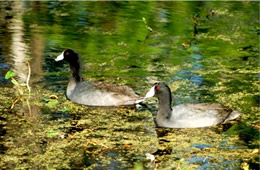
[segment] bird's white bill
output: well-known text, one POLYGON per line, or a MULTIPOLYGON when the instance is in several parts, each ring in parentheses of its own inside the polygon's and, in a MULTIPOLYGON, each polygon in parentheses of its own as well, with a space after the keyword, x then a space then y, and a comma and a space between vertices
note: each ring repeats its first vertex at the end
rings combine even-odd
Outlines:
POLYGON ((145 97, 136 101, 136 104, 140 103, 144 101, 148 98, 153 97, 155 94, 155 90, 154 92, 155 88, 154 86, 153 86, 146 95, 145 97))
POLYGON ((145 94, 145 99, 148 98, 153 97, 155 94, 155 86, 154 86, 148 91, 150 92, 147 92, 146 96, 145 94))
POLYGON ((55 60, 56 61, 60 61, 64 59, 64 51, 58 56, 57 57, 55 60))

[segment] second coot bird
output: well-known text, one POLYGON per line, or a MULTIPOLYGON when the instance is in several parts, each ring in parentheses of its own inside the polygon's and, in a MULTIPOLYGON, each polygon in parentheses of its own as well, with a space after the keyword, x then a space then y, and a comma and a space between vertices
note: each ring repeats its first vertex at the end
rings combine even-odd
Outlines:
POLYGON ((67 87, 66 94, 67 98, 73 102, 86 105, 93 106, 112 106, 129 105, 133 105, 139 102, 140 97, 129 87, 125 86, 117 86, 110 84, 106 84, 102 82, 93 82, 83 81, 81 75, 81 59, 80 55, 71 49, 67 49, 60 54, 54 61, 59 61, 64 60, 68 62, 70 66, 71 74, 68 86, 67 87))
POLYGON ((154 96, 158 98, 159 102, 158 111, 156 117, 156 121, 158 126, 162 127, 177 128, 189 128, 206 127, 216 125, 237 118, 241 113, 237 111, 234 111, 226 107, 219 104, 202 103, 196 104, 181 104, 174 107, 171 107, 172 98, 170 88, 166 84, 162 83, 155 83, 150 90, 146 95, 145 98, 153 97, 154 96))

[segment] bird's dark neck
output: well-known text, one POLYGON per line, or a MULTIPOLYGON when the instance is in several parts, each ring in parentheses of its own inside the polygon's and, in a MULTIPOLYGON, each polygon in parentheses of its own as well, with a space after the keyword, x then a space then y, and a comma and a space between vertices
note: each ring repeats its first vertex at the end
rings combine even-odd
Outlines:
POLYGON ((72 79, 77 82, 78 82, 82 81, 81 70, 82 69, 81 66, 82 68, 81 63, 81 59, 79 55, 76 55, 74 59, 70 61, 69 61, 71 73, 71 79, 72 79))
POLYGON ((172 98, 170 90, 169 93, 162 94, 158 99, 159 99, 159 103, 158 114, 160 114, 161 117, 168 119, 170 119, 172 110, 171 106, 172 98))

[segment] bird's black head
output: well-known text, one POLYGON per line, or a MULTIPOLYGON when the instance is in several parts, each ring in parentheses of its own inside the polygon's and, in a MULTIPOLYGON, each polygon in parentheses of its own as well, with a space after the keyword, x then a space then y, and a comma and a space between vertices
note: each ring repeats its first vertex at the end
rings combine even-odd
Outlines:
POLYGON ((55 61, 59 61, 64 60, 68 62, 71 62, 79 60, 79 58, 78 54, 74 51, 70 49, 67 49, 65 50, 58 56, 57 57, 55 60, 55 61))

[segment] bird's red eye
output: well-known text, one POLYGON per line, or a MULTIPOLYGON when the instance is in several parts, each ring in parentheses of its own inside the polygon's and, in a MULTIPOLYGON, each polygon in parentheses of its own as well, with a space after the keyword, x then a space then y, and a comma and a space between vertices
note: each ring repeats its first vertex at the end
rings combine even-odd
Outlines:
POLYGON ((156 90, 159 91, 160 89, 160 87, 158 86, 156 86, 156 90))
POLYGON ((69 52, 66 52, 65 55, 69 55, 69 52))

